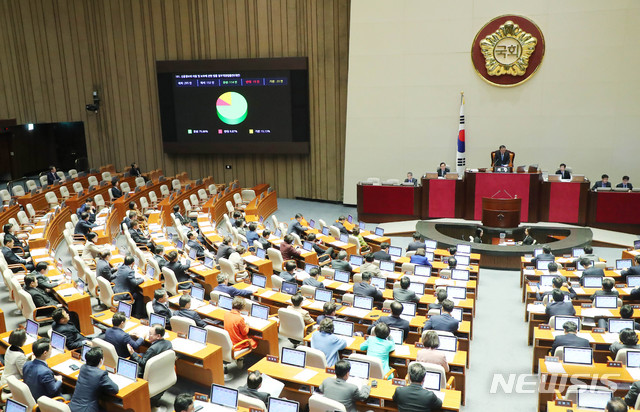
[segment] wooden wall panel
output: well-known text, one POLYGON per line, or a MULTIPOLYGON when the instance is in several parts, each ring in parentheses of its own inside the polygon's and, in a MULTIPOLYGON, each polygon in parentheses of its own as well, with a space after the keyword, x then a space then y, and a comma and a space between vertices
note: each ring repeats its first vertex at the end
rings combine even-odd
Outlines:
POLYGON ((236 178, 247 187, 262 182, 271 183, 281 196, 341 200, 342 192, 346 112, 350 0, 119 0, 99 1, 73 0, 0 0, 0 111, 0 118, 16 118, 18 123, 80 121, 85 123, 90 166, 113 163, 119 170, 135 160, 145 170, 161 168, 169 175, 185 170, 193 177, 212 175, 217 182, 228 182, 236 178), (273 57, 294 57, 307 56, 309 60, 310 86, 311 153, 307 156, 293 155, 166 155, 162 150, 155 66, 157 60, 273 57), (86 112, 85 105, 92 102, 93 89, 100 91, 101 107, 98 114, 86 112), (224 169, 225 164, 232 164, 232 171, 224 169))

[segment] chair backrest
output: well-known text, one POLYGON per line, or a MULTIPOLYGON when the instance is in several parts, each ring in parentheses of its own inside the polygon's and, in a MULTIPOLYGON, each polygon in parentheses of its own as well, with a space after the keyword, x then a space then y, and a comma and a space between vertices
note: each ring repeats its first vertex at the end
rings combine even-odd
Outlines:
POLYGON ((300 293, 304 296, 309 296, 314 297, 315 295, 316 287, 309 285, 302 285, 300 289, 300 293))
POLYGON ((404 262, 401 267, 402 274, 408 271, 412 273, 414 272, 414 269, 416 265, 415 263, 404 262))
POLYGON ((335 270, 329 267, 325 266, 324 265, 321 269, 321 274, 323 277, 327 277, 331 279, 333 279, 335 274, 335 270))
POLYGON ((87 182, 89 186, 93 186, 95 187, 99 186, 99 182, 96 176, 89 176, 87 182))
POLYGON ((285 308, 281 308, 278 310, 279 324, 279 334, 284 337, 300 341, 304 341, 305 323, 302 314, 292 309, 285 308))
POLYGON ((634 350, 630 348, 622 348, 618 350, 618 351, 615 358, 615 361, 621 362, 625 367, 627 364, 627 352, 631 352, 640 353, 640 351, 638 350, 634 350))
POLYGON ((327 226, 326 222, 322 219, 318 219, 318 230, 322 231, 323 228, 327 226))
POLYGON ((131 191, 130 185, 126 182, 121 182, 120 184, 120 188, 123 194, 125 194, 131 191))
POLYGON ((145 185, 145 181, 143 177, 136 177, 135 179, 135 183, 136 187, 140 187, 143 188, 145 185))
POLYGON ((220 266, 220 270, 222 274, 226 275, 230 280, 233 280, 236 272, 232 264, 228 259, 220 257, 217 262, 220 266))
MULTIPOLYGON (((70 193, 67 187, 65 186, 60 186, 60 193, 61 197, 65 199, 70 197, 70 193)), ((45 196, 46 198, 46 195, 45 196)))
POLYGON ((172 183, 172 189, 175 190, 180 190, 181 188, 181 183, 179 179, 173 179, 171 185, 172 183))
POLYGON ((217 188, 215 184, 210 184, 207 189, 210 195, 213 196, 217 194, 217 188))
POLYGON ((284 280, 283 278, 275 274, 271 276, 272 286, 272 288, 279 289, 281 289, 282 285, 282 283, 284 280))
POLYGON ((186 317, 180 316, 175 316, 175 315, 170 318, 171 327, 173 332, 187 334, 189 330, 189 326, 195 326, 196 324, 194 320, 186 317))
POLYGON ((76 169, 70 169, 68 172, 69 175, 71 179, 75 179, 78 178, 78 173, 76 169))
POLYGON ((336 227, 332 225, 328 227, 330 228, 329 229, 330 235, 336 239, 339 239, 340 237, 340 230, 336 227))
POLYGON ((200 202, 199 203, 198 196, 195 194, 191 194, 189 198, 189 199, 191 203, 192 207, 196 207, 198 206, 200 202))
POLYGON ((21 311, 23 316, 27 319, 33 320, 33 312, 37 309, 34 303, 31 295, 22 289, 18 291, 18 306, 21 311))
POLYGON ((170 294, 175 295, 178 293, 177 288, 177 279, 174 272, 170 269, 166 267, 162 267, 162 273, 164 277, 165 288, 170 294))
POLYGON ((79 182, 74 182, 72 186, 74 191, 76 194, 81 192, 83 191, 83 187, 81 183, 79 182))
POLYGON ((267 409, 266 405, 259 399, 240 393, 238 395, 238 406, 246 408, 250 410, 255 409, 259 410, 266 411, 267 409))
POLYGON ((369 363, 370 365, 370 378, 375 379, 383 379, 384 376, 384 372, 381 359, 371 356, 356 353, 352 353, 349 357, 349 359, 357 360, 369 363))
POLYGON ((256 196, 255 191, 251 189, 243 189, 241 192, 241 196, 243 201, 246 203, 248 203, 257 197, 256 196))
POLYGON ((167 185, 161 185, 160 188, 161 195, 164 197, 168 197, 170 194, 170 192, 167 185))
POLYGON ((70 219, 74 228, 77 224, 79 220, 77 213, 72 213, 70 217, 70 219))
POLYGON ((606 269, 606 262, 601 262, 597 261, 599 262, 594 262, 594 268, 597 268, 606 269))
POLYGON ((139 198, 140 206, 143 211, 149 208, 149 204, 147 199, 145 199, 147 198, 143 196, 139 198))
POLYGON ((97 277, 98 291, 98 297, 101 302, 105 305, 109 307, 111 306, 111 301, 114 293, 110 284, 108 280, 101 276, 97 277))
POLYGON ((279 227, 279 222, 277 217, 275 214, 271 216, 271 219, 273 224, 274 230, 279 227))
POLYGON ((30 192, 33 190, 37 190, 38 187, 36 182, 33 180, 27 180, 26 183, 26 187, 29 192, 30 192))
POLYGON ((347 412, 345 405, 339 402, 316 393, 309 398, 309 412, 325 412, 329 411, 336 412, 347 412))
POLYGON ((37 401, 40 412, 71 412, 71 410, 67 403, 55 400, 43 395, 37 401))
POLYGON ((208 198, 207 192, 203 189, 199 189, 197 193, 198 196, 197 196, 200 200, 200 201, 204 202, 209 199, 208 198))
POLYGON ((147 361, 144 371, 143 378, 148 381, 149 389, 149 396, 152 397, 172 387, 177 381, 177 375, 175 369, 176 355, 173 350, 162 351, 160 354, 154 356, 147 361))
POLYGON ((65 181, 66 179, 64 172, 60 171, 57 171, 56 173, 59 177, 61 181, 65 181))
POLYGON ((327 366, 326 358, 325 354, 321 350, 312 348, 308 346, 299 345, 296 349, 304 351, 307 353, 306 360, 306 366, 311 367, 319 368, 324 370, 327 366))
POLYGON ((152 190, 148 192, 149 200, 154 204, 158 202, 158 199, 156 193, 152 190))
POLYGON ((231 201, 226 201, 225 205, 229 214, 233 213, 235 209, 234 208, 233 203, 232 205, 231 201))
POLYGON ((29 219, 27 215, 24 211, 23 212, 22 210, 17 213, 17 218, 20 224, 21 225, 25 225, 30 223, 29 219))
POLYGON ((240 193, 235 193, 233 196, 234 203, 237 205, 239 205, 243 203, 243 201, 242 197, 240 193))
POLYGON ((12 302, 14 299, 14 295, 18 289, 16 289, 15 290, 16 284, 19 289, 21 287, 20 286, 17 280, 15 280, 15 284, 11 281, 13 281, 13 273, 11 269, 5 268, 3 268, 1 272, 3 279, 5 285, 9 291, 9 298, 12 302))
POLYGON ((49 205, 49 207, 53 207, 58 205, 59 203, 56 195, 52 192, 48 192, 45 194, 45 198, 49 205))
POLYGON ((228 362, 233 362, 234 360, 232 353, 232 349, 233 345, 231 341, 230 337, 228 333, 225 329, 208 325, 204 327, 207 331, 207 342, 218 346, 222 348, 223 361, 228 362))
POLYGON ((48 185, 48 179, 46 174, 42 174, 44 175, 39 176, 39 179, 41 186, 45 187, 44 186, 48 185))
POLYGON ((185 214, 187 214, 192 211, 191 203, 186 199, 183 200, 183 205, 185 210, 185 214))
POLYGON ((267 254, 268 258, 272 261, 273 270, 277 272, 281 272, 283 269, 283 265, 284 261, 281 252, 278 250, 273 248, 269 248, 267 250, 267 254))
POLYGON ((118 356, 114 346, 110 343, 102 339, 98 338, 94 338, 92 341, 93 345, 99 347, 103 350, 104 358, 104 365, 111 368, 117 368, 118 356))
POLYGON ((110 172, 106 171, 108 172, 103 172, 101 176, 102 176, 102 180, 107 182, 111 182, 112 177, 110 172))
POLYGON ((19 380, 14 376, 8 376, 6 379, 14 400, 23 404, 27 406, 27 410, 33 410, 36 405, 36 402, 32 395, 30 390, 27 384, 19 380))
POLYGON ((23 196, 26 194, 24 188, 20 185, 16 185, 12 187, 12 190, 13 196, 17 196, 18 197, 23 196))
POLYGON ((96 194, 94 197, 94 201, 95 203, 97 208, 100 209, 101 207, 105 207, 106 205, 104 198, 102 195, 103 194, 96 194))

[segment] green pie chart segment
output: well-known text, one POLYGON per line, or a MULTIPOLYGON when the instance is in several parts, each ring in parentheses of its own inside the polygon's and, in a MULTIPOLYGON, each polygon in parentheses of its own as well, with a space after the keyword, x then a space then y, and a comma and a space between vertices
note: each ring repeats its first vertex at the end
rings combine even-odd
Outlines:
POLYGON ((217 114, 220 120, 229 125, 236 125, 245 120, 248 110, 248 105, 246 99, 241 94, 234 92, 227 92, 218 97, 216 104, 216 108, 217 114))

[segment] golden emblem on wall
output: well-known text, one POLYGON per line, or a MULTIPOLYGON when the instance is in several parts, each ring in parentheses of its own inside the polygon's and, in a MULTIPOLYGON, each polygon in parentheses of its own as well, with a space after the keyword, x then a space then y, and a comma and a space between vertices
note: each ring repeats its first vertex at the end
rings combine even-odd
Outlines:
POLYGON ((485 66, 488 75, 493 76, 509 75, 514 76, 523 76, 525 73, 529 64, 529 59, 534 52, 538 41, 533 35, 522 30, 519 25, 510 20, 500 26, 495 32, 490 34, 480 41, 480 48, 485 60, 485 66))

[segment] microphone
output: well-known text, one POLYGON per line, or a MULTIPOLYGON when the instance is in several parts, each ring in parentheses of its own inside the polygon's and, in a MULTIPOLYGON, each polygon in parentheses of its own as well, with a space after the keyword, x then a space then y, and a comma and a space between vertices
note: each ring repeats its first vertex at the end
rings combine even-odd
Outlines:
POLYGON ((495 198, 495 196, 499 194, 502 190, 498 190, 495 194, 491 196, 491 198, 495 198))
POLYGON ((512 197, 505 189, 504 192, 512 199, 513 199, 513 195, 512 197))

